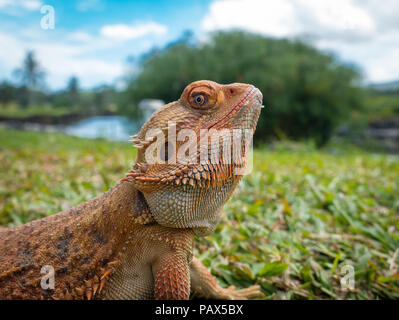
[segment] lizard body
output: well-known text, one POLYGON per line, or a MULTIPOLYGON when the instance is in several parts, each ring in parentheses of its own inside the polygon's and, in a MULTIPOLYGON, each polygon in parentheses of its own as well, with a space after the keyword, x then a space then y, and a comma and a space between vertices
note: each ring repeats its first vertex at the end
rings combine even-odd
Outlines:
MULTIPOLYGON (((241 299, 262 296, 257 285, 246 289, 220 288, 215 279, 199 260, 193 257, 193 235, 206 235, 213 231, 221 213, 221 208, 231 195, 242 174, 234 174, 234 169, 244 167, 244 163, 237 163, 234 158, 224 162, 220 159, 213 163, 199 161, 201 145, 195 148, 188 163, 170 161, 169 153, 174 143, 177 151, 185 143, 189 145, 198 141, 202 134, 201 129, 227 129, 225 136, 234 129, 249 128, 252 136, 260 112, 262 96, 258 89, 248 84, 221 85, 210 81, 198 81, 187 86, 178 101, 168 104, 153 114, 133 139, 139 149, 136 163, 126 177, 106 193, 78 206, 51 216, 9 229, 0 229, 0 299, 188 299, 191 292, 207 298, 226 299, 241 299), (148 152, 154 139, 148 132, 157 127, 162 134, 172 132, 171 126, 179 133, 188 128, 196 134, 195 140, 185 139, 180 141, 168 138, 162 141, 164 161, 148 161, 155 155, 148 152), (49 265, 54 271, 54 288, 41 288, 49 265)), ((210 156, 216 152, 213 144, 205 153, 210 156)), ((246 155, 246 146, 239 148, 246 155)), ((221 148, 218 141, 216 149, 221 148)), ((209 148, 209 139, 205 144, 209 148)))

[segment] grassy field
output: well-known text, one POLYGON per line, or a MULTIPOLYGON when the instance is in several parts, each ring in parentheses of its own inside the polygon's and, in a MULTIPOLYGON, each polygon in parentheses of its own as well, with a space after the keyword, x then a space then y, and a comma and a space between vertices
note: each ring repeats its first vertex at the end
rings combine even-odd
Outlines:
MULTIPOLYGON (((243 179, 232 198, 226 205, 221 223, 212 235, 198 240, 195 253, 210 268, 221 284, 242 287, 255 283, 260 283, 268 299, 399 299, 399 158, 394 156, 369 154, 356 150, 332 146, 321 152, 307 146, 286 143, 254 151, 254 171, 243 179), (349 275, 352 269, 355 274, 354 289, 346 290, 341 287, 341 276, 349 275)), ((119 180, 127 170, 135 157, 135 151, 129 144, 75 138, 57 134, 45 134, 0 130, 0 225, 15 226, 57 212, 87 200, 105 191, 119 180)))

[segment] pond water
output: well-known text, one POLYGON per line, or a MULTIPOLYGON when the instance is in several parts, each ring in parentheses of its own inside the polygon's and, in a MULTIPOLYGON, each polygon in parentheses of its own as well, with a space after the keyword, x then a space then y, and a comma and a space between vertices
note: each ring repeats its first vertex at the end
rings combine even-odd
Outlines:
POLYGON ((67 134, 87 138, 105 138, 110 140, 125 141, 129 140, 129 136, 136 134, 139 130, 144 121, 135 121, 122 116, 95 116, 79 121, 74 124, 66 126, 60 131, 62 131, 67 134))

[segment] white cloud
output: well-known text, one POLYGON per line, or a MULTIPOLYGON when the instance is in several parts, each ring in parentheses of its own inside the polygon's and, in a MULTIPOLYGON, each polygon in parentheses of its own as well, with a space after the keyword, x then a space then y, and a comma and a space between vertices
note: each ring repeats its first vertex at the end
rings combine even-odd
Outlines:
MULTIPOLYGON (((67 80, 71 75, 77 75, 84 87, 91 87, 105 82, 111 83, 123 74, 123 61, 109 61, 88 55, 103 47, 104 43, 93 38, 91 42, 84 43, 80 42, 75 43, 69 43, 66 41, 58 41, 55 39, 48 39, 44 37, 39 41, 35 38, 30 40, 24 37, 18 38, 0 31, 0 47, 5 48, 6 46, 7 50, 0 50, 0 73, 11 76, 13 70, 21 65, 23 59, 27 50, 33 50, 40 64, 47 74, 47 82, 51 88, 64 88, 67 80), (98 47, 94 46, 97 41, 98 47), (13 52, 12 56, 9 52, 13 52)), ((83 34, 76 34, 67 35, 66 38, 84 38, 83 34)))
POLYGON ((34 11, 32 10, 37 10, 42 6, 42 2, 41 1, 31 0, 25 0, 23 1, 18 1, 20 2, 20 6, 28 10, 34 11))
POLYGON ((21 43, 17 40, 11 36, 5 33, 0 32, 0 47, 8 49, 6 50, 0 50, 0 68, 3 74, 11 74, 12 71, 23 58, 23 48, 21 51, 21 43), (14 54, 9 54, 11 52, 14 54))
POLYGON ((125 60, 128 55, 142 52, 149 49, 153 44, 150 35, 157 35, 166 33, 166 27, 152 22, 149 22, 129 27, 126 35, 117 34, 118 29, 102 29, 96 34, 90 33, 80 30, 69 32, 57 28, 51 32, 40 29, 39 25, 29 28, 8 31, 0 30, 0 48, 7 48, 7 50, 0 50, 0 74, 11 79, 12 71, 20 66, 25 55, 28 50, 33 50, 40 64, 45 70, 47 76, 46 81, 50 88, 55 89, 64 88, 69 77, 73 75, 78 77, 83 87, 88 88, 104 83, 113 83, 119 78, 123 76, 126 68, 125 60), (126 41, 114 41, 139 38, 135 40, 135 45, 133 49, 131 43, 126 41))
POLYGON ((37 10, 42 6, 42 2, 38 0, 0 0, 0 9, 9 7, 20 8, 25 9, 31 11, 37 10))
POLYGON ((164 35, 167 31, 166 26, 153 22, 146 22, 144 23, 130 26, 125 24, 121 24, 107 25, 102 27, 100 31, 101 35, 114 39, 119 40, 124 40, 133 39, 141 37, 152 34, 155 35, 164 35))
POLYGON ((10 4, 13 2, 10 0, 0 0, 0 8, 10 4))
POLYGON ((297 0, 293 1, 287 0, 222 0, 211 3, 210 11, 204 19, 202 23, 203 28, 208 31, 235 28, 241 28, 255 32, 273 36, 291 36, 312 33, 332 37, 353 35, 353 37, 357 37, 374 32, 375 27, 373 20, 370 16, 367 11, 353 4, 353 0, 339 0, 331 1, 309 0, 297 0))
POLYGON ((344 59, 357 63, 364 68, 367 79, 373 81, 387 81, 399 78, 399 34, 399 4, 397 0, 387 0, 383 2, 376 0, 240 0, 216 0, 210 6, 209 11, 202 21, 202 28, 206 31, 225 30, 238 28, 270 36, 281 37, 294 37, 307 36, 314 40, 314 44, 321 49, 332 50, 344 59))
POLYGON ((322 49, 329 50, 333 49, 333 51, 338 52, 340 57, 347 61, 355 61, 362 67, 367 80, 374 82, 381 82, 397 80, 399 77, 399 33, 395 32, 388 32, 379 36, 370 41, 359 43, 353 43, 334 40, 321 40, 317 42, 317 46, 322 49))
MULTIPOLYGON (((74 55, 58 55, 48 54, 48 51, 36 50, 40 62, 46 69, 49 78, 55 79, 55 82, 51 83, 52 87, 64 88, 66 84, 66 80, 72 75, 77 76, 82 84, 87 87, 95 86, 101 83, 112 83, 123 74, 123 67, 122 62, 105 61, 97 58, 84 58, 74 55)), ((53 52, 57 52, 57 48, 53 48, 50 46, 53 52)))
POLYGON ((375 31, 375 25, 373 19, 366 10, 361 7, 354 4, 352 0, 319 1, 315 0, 298 0, 296 3, 296 8, 299 12, 303 11, 305 19, 300 19, 302 23, 302 27, 305 32, 322 32, 328 36, 334 34, 338 33, 339 37, 349 33, 355 36, 360 35, 367 35, 375 31), (318 27, 317 29, 313 29, 313 27, 318 27))
POLYGON ((235 28, 241 28, 255 32, 279 36, 285 36, 291 33, 295 26, 293 6, 287 1, 273 1, 251 0, 247 1, 227 0, 213 2, 210 7, 210 11, 201 24, 206 31, 235 28))

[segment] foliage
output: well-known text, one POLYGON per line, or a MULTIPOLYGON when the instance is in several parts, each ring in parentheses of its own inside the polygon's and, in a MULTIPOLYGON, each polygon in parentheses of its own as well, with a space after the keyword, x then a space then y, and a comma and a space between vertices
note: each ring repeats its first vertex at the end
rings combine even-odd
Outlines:
POLYGON ((74 76, 69 79, 66 92, 68 97, 70 101, 70 105, 75 105, 79 104, 80 95, 79 90, 79 81, 77 77, 74 76))
POLYGON ((399 118, 399 92, 393 93, 388 93, 373 91, 369 91, 365 100, 364 116, 368 121, 383 120, 390 120, 394 117, 399 118))
MULTIPOLYGON (((245 177, 224 209, 224 215, 216 231, 209 237, 198 239, 195 253, 210 269, 222 285, 232 285, 244 287, 254 283, 259 283, 268 299, 360 299, 399 298, 398 248, 399 244, 399 184, 399 158, 395 156, 369 154, 351 148, 331 145, 319 152, 313 146, 285 142, 255 150, 253 172, 245 177), (343 265, 353 265, 355 272, 355 291, 346 292, 340 288, 341 273, 343 265)), ((27 133, 0 129, 0 224, 12 226, 52 214, 92 198, 114 185, 133 162, 135 151, 130 144, 74 138, 58 134, 27 133)))
POLYGON ((14 225, 27 222, 62 210, 71 205, 76 205, 92 198, 108 189, 120 179, 123 172, 131 165, 135 155, 135 149, 128 143, 113 143, 102 140, 79 139, 65 135, 52 133, 46 134, 0 129, 0 191, 0 224, 14 225))
POLYGON ((361 107, 361 93, 357 86, 359 75, 356 70, 340 63, 333 57, 317 50, 301 41, 266 38, 259 35, 240 32, 220 32, 212 35, 208 41, 194 45, 188 40, 179 41, 163 50, 153 50, 142 59, 140 72, 132 80, 126 92, 127 99, 134 104, 145 98, 158 98, 169 102, 177 99, 186 85, 194 80, 207 79, 222 83, 243 82, 254 84, 264 93, 264 103, 269 110, 261 116, 258 126, 258 140, 266 140, 270 135, 285 136, 292 138, 314 138, 319 146, 328 141, 334 129, 342 120, 348 118, 351 110, 361 107))

